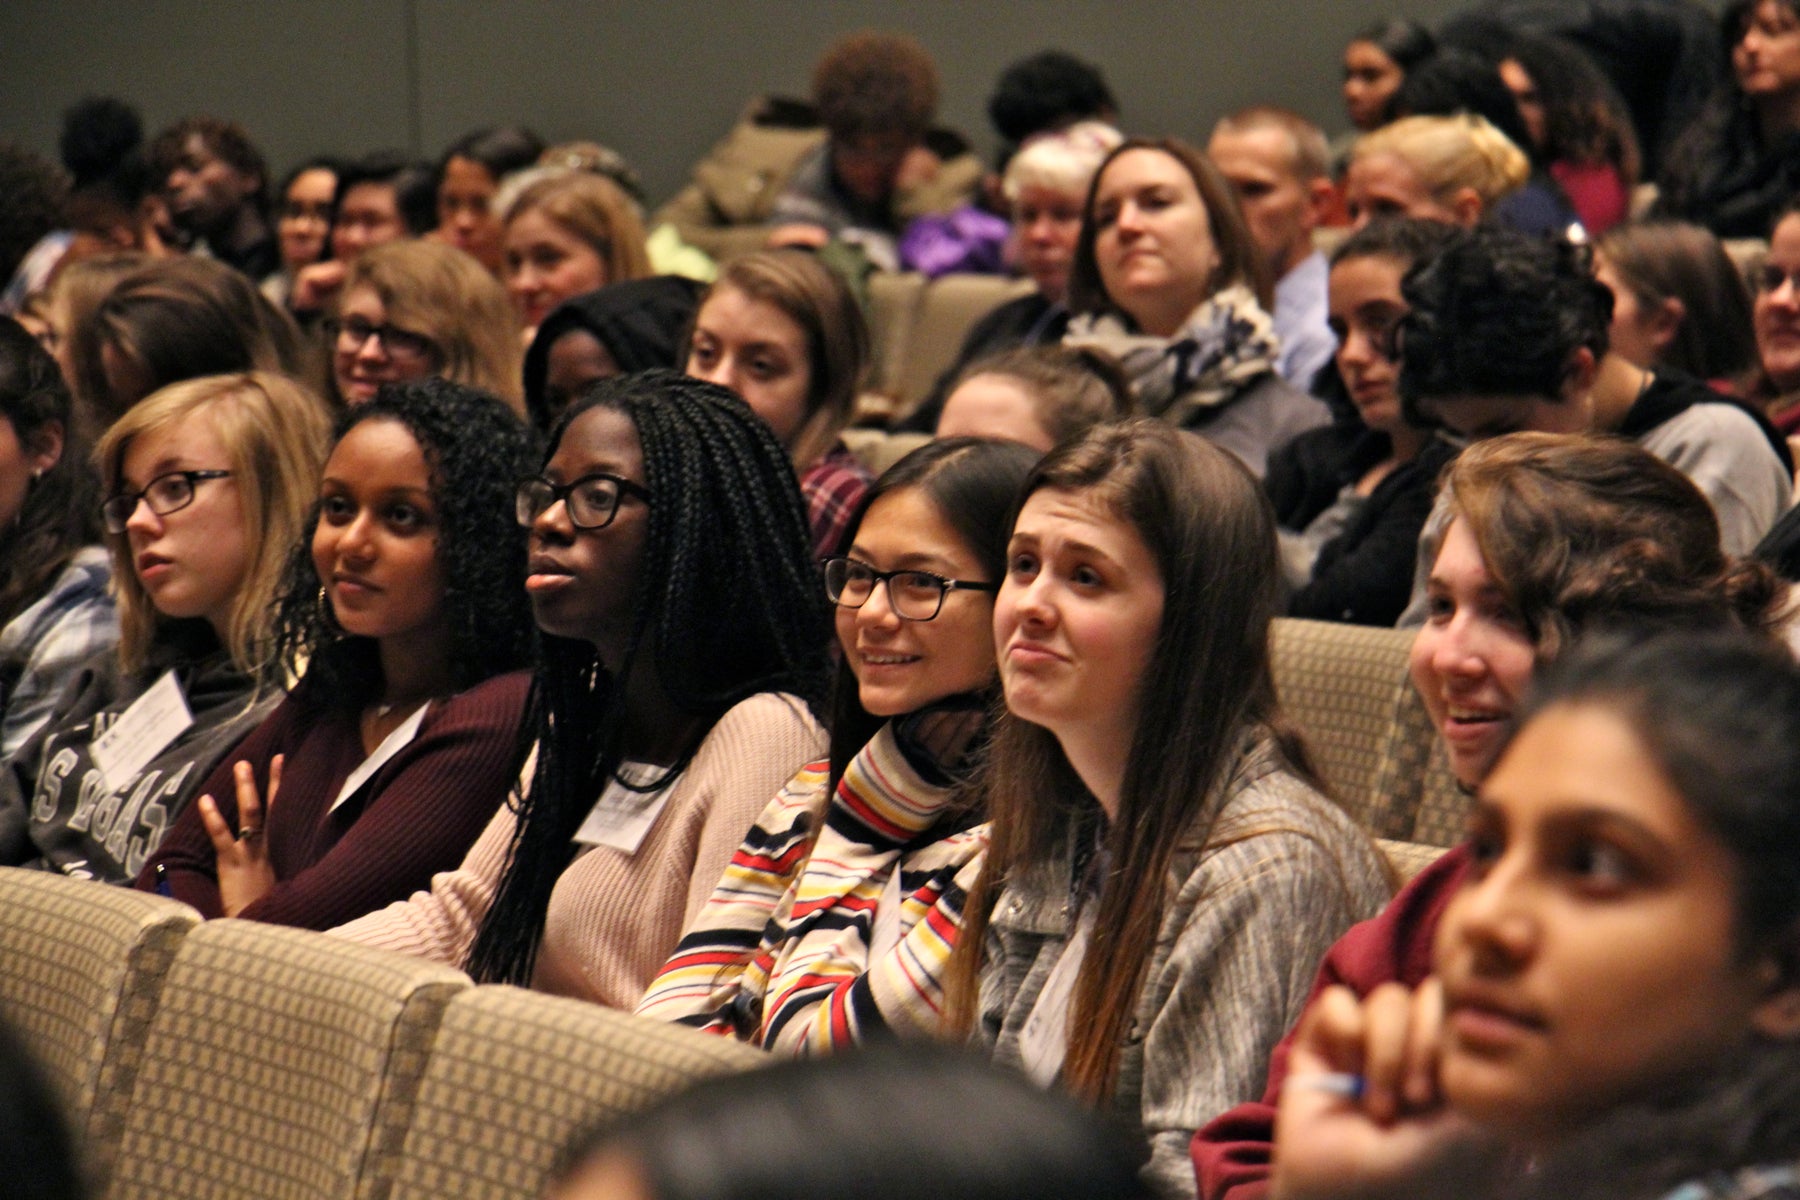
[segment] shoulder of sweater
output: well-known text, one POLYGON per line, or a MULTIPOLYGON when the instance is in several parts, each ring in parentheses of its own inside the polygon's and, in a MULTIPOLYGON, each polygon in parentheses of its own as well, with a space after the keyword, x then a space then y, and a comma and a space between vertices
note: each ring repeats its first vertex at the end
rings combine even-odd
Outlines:
POLYGON ((760 692, 744 699, 726 711, 712 727, 696 752, 694 762, 697 767, 703 760, 722 759, 721 765, 727 767, 747 756, 772 752, 791 753, 794 738, 821 751, 825 745, 825 731, 804 701, 795 695, 781 692, 760 692))

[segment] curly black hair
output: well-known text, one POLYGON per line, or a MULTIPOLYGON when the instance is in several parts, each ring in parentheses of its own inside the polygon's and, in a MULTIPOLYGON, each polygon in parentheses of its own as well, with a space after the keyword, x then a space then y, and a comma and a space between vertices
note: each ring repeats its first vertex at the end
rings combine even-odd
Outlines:
POLYGON ((986 105, 990 121, 1005 142, 1016 146, 1032 135, 1088 118, 1109 119, 1117 112, 1118 103, 1098 67, 1060 50, 1045 50, 1011 63, 1000 75, 986 105))
POLYGON ((0 280, 10 279, 30 249, 47 234, 58 228, 63 218, 68 188, 68 178, 56 164, 36 153, 10 142, 0 142, 0 280))
POLYGON ((539 749, 530 793, 510 799, 519 816, 504 877, 465 966, 480 981, 529 984, 552 888, 572 854, 574 833, 626 757, 625 706, 616 682, 630 677, 639 654, 648 656, 669 703, 699 726, 678 762, 650 787, 660 789, 680 773, 711 727, 730 707, 757 693, 777 691, 799 696, 817 716, 824 708, 830 615, 812 556, 804 505, 788 456, 767 425, 730 391, 665 369, 602 380, 566 410, 552 431, 546 461, 576 419, 598 407, 625 414, 637 429, 651 497, 644 551, 635 583, 634 622, 616 673, 607 670, 591 644, 543 635, 544 651, 533 685, 529 726, 535 728, 539 749))
POLYGON ((1598 361, 1606 352, 1612 309, 1612 293, 1593 278, 1587 250, 1559 238, 1543 238, 1494 227, 1482 227, 1457 237, 1434 258, 1415 267, 1402 281, 1402 293, 1410 309, 1400 325, 1400 391, 1410 406, 1425 398, 1504 395, 1554 398, 1560 396, 1573 352, 1587 347, 1598 361))
MULTIPOLYGON (((497 397, 465 386, 433 378, 383 387, 372 401, 349 410, 340 420, 334 445, 359 423, 386 419, 402 424, 420 445, 430 471, 432 494, 438 513, 438 556, 451 626, 450 658, 457 689, 530 664, 535 650, 535 629, 525 591, 525 539, 512 514, 515 482, 533 468, 537 445, 529 428, 497 397)), ((346 635, 330 616, 312 554, 312 538, 320 517, 316 504, 289 562, 277 619, 277 654, 290 673, 306 669, 295 699, 325 707, 360 707, 378 698, 383 681, 373 640, 346 635)))

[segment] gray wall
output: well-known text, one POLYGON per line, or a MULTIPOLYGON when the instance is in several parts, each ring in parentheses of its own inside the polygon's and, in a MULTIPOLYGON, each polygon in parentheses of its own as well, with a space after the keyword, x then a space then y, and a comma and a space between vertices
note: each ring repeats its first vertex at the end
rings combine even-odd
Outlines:
POLYGON ((899 28, 920 38, 941 64, 944 118, 992 150, 983 102, 999 69, 1024 54, 1056 45, 1098 62, 1110 79, 1130 130, 1202 138, 1218 113, 1255 100, 1287 104, 1334 132, 1344 125, 1337 96, 1339 52, 1349 32, 1376 14, 1409 15, 1432 24, 1470 0, 1128 0, 1113 5, 1081 0, 927 0, 901 5, 854 0, 666 0, 660 3, 543 0, 0 0, 0 135, 53 155, 61 108, 86 93, 113 93, 139 105, 149 131, 191 111, 233 116, 249 129, 277 173, 306 155, 394 146, 433 156, 456 135, 482 124, 521 120, 552 140, 589 138, 611 144, 637 165, 654 200, 679 188, 691 163, 725 132, 747 97, 766 91, 805 94, 811 62, 836 35, 865 27, 899 28))

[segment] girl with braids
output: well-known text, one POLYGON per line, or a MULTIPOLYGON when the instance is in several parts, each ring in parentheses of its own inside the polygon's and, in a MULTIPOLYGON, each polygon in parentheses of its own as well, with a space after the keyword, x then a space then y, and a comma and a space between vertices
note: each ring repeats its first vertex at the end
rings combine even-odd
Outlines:
POLYGON ((545 647, 533 689, 530 730, 537 748, 527 784, 499 811, 458 869, 433 878, 430 890, 333 932, 353 940, 465 966, 479 981, 521 984, 623 1008, 632 1006, 701 906, 768 797, 819 750, 827 623, 825 601, 808 549, 804 512, 784 450, 765 424, 725 389, 661 370, 604 380, 566 410, 553 430, 542 474, 517 485, 516 517, 530 529, 528 592, 545 647))
POLYGON ((1378 1196, 1535 1197, 1562 1200, 1784 1200, 1800 1193, 1800 876, 1792 851, 1800 835, 1800 670, 1786 651, 1750 635, 1682 632, 1634 645, 1612 641, 1579 648, 1552 668, 1520 715, 1521 726, 1482 785, 1471 821, 1472 866, 1438 922, 1430 977, 1414 988, 1395 983, 1363 1000, 1346 988, 1331 989, 1310 1011, 1293 1046, 1270 1195, 1290 1200, 1378 1196), (1366 1073, 1390 1079, 1355 1096, 1311 1084, 1366 1073), (1406 1105, 1394 1106, 1390 1093, 1404 1079, 1406 1105), (1404 1041, 1386 1032, 1397 1020, 1408 1028, 1404 1041))
POLYGON ((73 424, 73 403, 54 360, 16 321, 0 317, 0 755, 9 756, 45 725, 61 692, 85 660, 116 645, 120 628, 109 589, 110 569, 107 552, 99 545, 98 490, 73 424))
POLYGON ((963 438, 934 442, 902 458, 876 481, 842 554, 825 562, 825 593, 835 604, 841 661, 834 687, 831 754, 799 772, 760 816, 699 916, 638 1007, 638 1013, 706 1028, 770 1047, 801 1051, 851 1045, 883 1032, 930 1032, 941 1004, 941 971, 985 838, 979 807, 964 785, 983 743, 995 687, 991 602, 1004 568, 1006 517, 1039 452, 1019 444, 963 438))
POLYGON ((1318 789, 1297 739, 1285 729, 1270 673, 1267 641, 1278 588, 1273 517, 1255 479, 1229 452, 1155 420, 1103 426, 1051 453, 1026 479, 993 621, 1008 716, 995 729, 985 790, 992 827, 990 849, 951 961, 945 1001, 949 1027, 990 1044, 995 1059, 1139 1121, 1152 1151, 1145 1178, 1160 1195, 1192 1196, 1195 1182, 1186 1147, 1196 1126, 1259 1088, 1266 1054, 1298 1012, 1318 957, 1350 923, 1372 912, 1389 892, 1384 866, 1370 841, 1318 789))
POLYGON ((491 395, 435 379, 385 389, 345 415, 319 485, 318 504, 289 562, 277 622, 277 651, 283 667, 301 677, 288 697, 208 778, 138 879, 140 889, 166 891, 210 916, 233 916, 316 929, 329 928, 405 896, 457 863, 501 802, 521 763, 519 741, 533 641, 523 596, 525 546, 507 511, 514 481, 532 462, 532 439, 524 424, 491 395))

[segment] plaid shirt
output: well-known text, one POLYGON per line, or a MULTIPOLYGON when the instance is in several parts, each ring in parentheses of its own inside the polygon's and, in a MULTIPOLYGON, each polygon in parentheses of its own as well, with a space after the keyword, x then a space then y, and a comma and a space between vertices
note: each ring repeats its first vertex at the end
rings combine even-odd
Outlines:
POLYGON ((800 487, 807 509, 815 557, 825 557, 838 553, 852 517, 873 480, 871 474, 854 453, 840 442, 800 475, 800 487))
POLYGON ((80 665, 117 645, 119 632, 116 608, 108 589, 111 576, 110 559, 104 547, 92 546, 79 550, 43 597, 20 613, 0 631, 0 757, 9 757, 51 716, 54 705, 80 665))
POLYGON ((1683 1184, 1665 1196, 1663 1200, 1800 1200, 1800 1168, 1790 1164, 1749 1167, 1728 1173, 1720 1172, 1683 1184))

